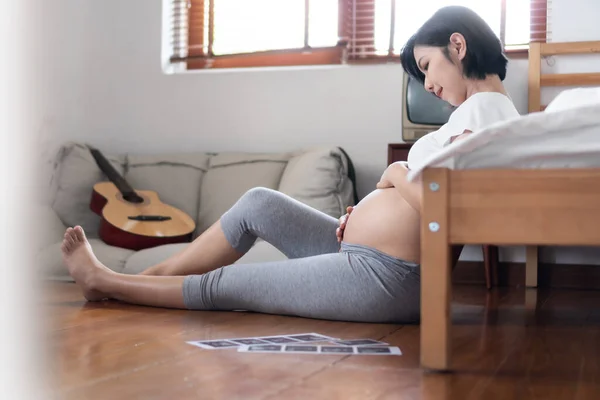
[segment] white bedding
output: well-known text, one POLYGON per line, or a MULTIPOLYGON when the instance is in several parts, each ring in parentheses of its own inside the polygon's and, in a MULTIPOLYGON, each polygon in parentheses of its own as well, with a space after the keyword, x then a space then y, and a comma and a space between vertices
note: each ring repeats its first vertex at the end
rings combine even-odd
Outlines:
POLYGON ((517 169, 566 168, 600 168, 600 88, 587 88, 566 90, 553 101, 544 112, 533 113, 515 119, 494 124, 446 147, 439 153, 425 160, 410 171, 408 175, 408 181, 419 180, 425 167, 443 167, 453 169, 513 168, 517 169))

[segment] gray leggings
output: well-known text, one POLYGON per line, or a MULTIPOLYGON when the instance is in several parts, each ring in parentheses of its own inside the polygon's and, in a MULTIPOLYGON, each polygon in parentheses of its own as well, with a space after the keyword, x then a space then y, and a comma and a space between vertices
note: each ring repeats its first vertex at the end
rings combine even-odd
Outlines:
POLYGON ((186 308, 198 310, 239 310, 333 320, 386 323, 418 322, 420 306, 420 272, 419 265, 394 258, 373 248, 341 242, 341 249, 334 233, 339 224, 338 220, 277 191, 255 187, 242 196, 233 207, 222 216, 221 224, 227 240, 238 251, 246 253, 258 238, 265 240, 285 254, 289 259, 280 261, 246 264, 231 264, 205 274, 187 276, 182 287, 186 308))

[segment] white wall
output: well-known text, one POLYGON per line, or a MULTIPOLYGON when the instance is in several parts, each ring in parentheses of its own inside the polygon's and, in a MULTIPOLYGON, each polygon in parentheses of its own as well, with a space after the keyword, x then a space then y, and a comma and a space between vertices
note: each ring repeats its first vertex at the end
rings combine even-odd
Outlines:
MULTIPOLYGON (((358 190, 361 197, 373 189, 386 164, 388 142, 401 142, 401 67, 397 65, 197 72, 180 75, 164 75, 161 70, 161 0, 54 0, 40 2, 37 17, 41 33, 38 43, 40 50, 37 64, 42 114, 37 116, 39 129, 36 136, 47 157, 64 140, 87 141, 108 152, 146 152, 194 150, 219 151, 233 150, 256 151, 279 151, 320 144, 342 145, 349 154, 357 168, 358 190)), ((553 0, 554 6, 568 5, 554 21, 555 38, 561 30, 582 32, 582 23, 589 27, 586 32, 600 39, 600 31, 593 20, 572 19, 573 13, 592 6, 600 13, 600 3, 593 0, 553 0)), ((527 111, 527 60, 511 60, 505 84, 520 113, 527 111)))

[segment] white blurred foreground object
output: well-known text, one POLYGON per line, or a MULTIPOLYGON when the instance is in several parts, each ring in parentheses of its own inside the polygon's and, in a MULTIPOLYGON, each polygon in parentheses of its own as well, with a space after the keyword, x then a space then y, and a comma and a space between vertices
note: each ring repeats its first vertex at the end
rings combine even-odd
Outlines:
POLYGON ((30 167, 29 146, 36 122, 35 86, 27 68, 33 64, 31 60, 23 58, 31 56, 30 47, 33 36, 30 27, 38 25, 31 20, 33 6, 27 1, 9 2, 0 4, 0 47, 5 55, 4 60, 0 65, 0 131, 3 139, 0 158, 1 183, 3 190, 7 195, 2 198, 2 235, 0 239, 1 268, 0 311, 2 337, 0 341, 1 366, 0 383, 3 399, 51 399, 45 380, 45 358, 43 354, 46 350, 41 332, 42 319, 38 312, 38 281, 33 278, 30 255, 35 232, 38 227, 35 222, 28 219, 26 211, 35 200, 30 167))

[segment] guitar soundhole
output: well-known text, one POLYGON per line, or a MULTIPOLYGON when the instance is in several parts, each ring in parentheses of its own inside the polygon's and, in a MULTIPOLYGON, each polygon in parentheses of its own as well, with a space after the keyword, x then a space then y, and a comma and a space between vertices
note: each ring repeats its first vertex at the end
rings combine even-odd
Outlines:
POLYGON ((143 201, 145 200, 141 197, 137 195, 133 194, 129 195, 125 195, 124 194, 123 199, 128 202, 137 204, 145 202, 143 201))
POLYGON ((116 197, 116 198, 120 200, 128 203, 137 204, 149 204, 148 200, 142 196, 141 196, 136 193, 131 194, 127 193, 126 194, 118 193, 117 192, 116 197))

